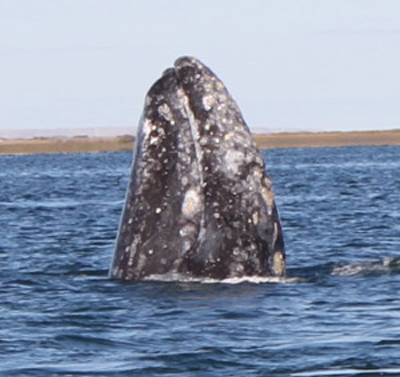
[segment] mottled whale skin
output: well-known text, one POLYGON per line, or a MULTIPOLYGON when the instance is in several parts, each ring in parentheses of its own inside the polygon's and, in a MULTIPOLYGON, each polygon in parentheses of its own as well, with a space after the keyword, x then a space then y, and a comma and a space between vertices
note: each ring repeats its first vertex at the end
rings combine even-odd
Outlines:
POLYGON ((148 92, 137 135, 133 166, 110 271, 110 278, 132 281, 163 277, 210 278, 220 280, 229 278, 283 276, 285 272, 284 240, 271 182, 266 172, 263 159, 254 142, 238 107, 223 84, 212 71, 195 58, 183 57, 176 61, 174 67, 167 70, 148 92))

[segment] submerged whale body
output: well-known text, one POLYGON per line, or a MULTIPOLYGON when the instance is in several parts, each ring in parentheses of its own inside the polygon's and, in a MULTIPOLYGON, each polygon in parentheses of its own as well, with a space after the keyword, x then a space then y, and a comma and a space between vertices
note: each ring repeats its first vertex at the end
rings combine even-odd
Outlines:
POLYGON ((133 166, 109 277, 129 281, 166 277, 183 277, 221 279, 247 277, 282 276, 285 272, 285 259, 283 235, 272 189, 272 183, 266 173, 263 158, 252 140, 250 132, 236 104, 221 81, 208 68, 195 58, 183 57, 175 62, 150 89, 146 97, 144 110, 137 134, 133 166))

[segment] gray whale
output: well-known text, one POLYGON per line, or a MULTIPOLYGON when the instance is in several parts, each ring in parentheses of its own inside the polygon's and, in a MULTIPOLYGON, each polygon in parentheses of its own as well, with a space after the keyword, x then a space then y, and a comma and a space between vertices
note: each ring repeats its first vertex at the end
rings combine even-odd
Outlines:
POLYGON ((285 275, 285 256, 282 230, 272 188, 272 183, 266 172, 263 159, 253 140, 239 109, 224 85, 213 72, 198 60, 191 57, 182 57, 175 62, 174 67, 166 70, 162 76, 151 88, 146 96, 144 110, 137 134, 133 165, 109 276, 113 278, 128 281, 140 280, 163 276, 221 279, 229 278, 281 276, 285 275))

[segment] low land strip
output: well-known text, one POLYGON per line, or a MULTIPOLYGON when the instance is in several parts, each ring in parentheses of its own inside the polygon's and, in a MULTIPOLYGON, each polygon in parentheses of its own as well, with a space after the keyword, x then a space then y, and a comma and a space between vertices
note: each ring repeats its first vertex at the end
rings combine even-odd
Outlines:
MULTIPOLYGON (((367 146, 400 145, 400 128, 399 130, 381 131, 339 132, 309 133, 287 133, 265 134, 255 134, 254 139, 260 148, 332 147, 351 146, 367 146)), ((135 137, 128 135, 110 138, 86 137, 82 136, 65 138, 61 137, 22 139, 0 139, 0 154, 35 154, 58 153, 114 152, 115 151, 132 151, 135 137)))

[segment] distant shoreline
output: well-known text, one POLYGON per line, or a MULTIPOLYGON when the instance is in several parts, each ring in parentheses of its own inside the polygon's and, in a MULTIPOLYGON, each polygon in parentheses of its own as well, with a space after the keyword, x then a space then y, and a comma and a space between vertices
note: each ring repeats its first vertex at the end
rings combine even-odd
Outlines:
MULTIPOLYGON (((400 145, 400 129, 398 130, 342 132, 334 132, 312 133, 305 132, 287 133, 261 134, 254 134, 253 137, 259 148, 292 148, 323 147, 360 146, 369 146, 400 145)), ((47 137, 27 139, 0 139, 0 154, 4 155, 29 154, 70 153, 132 151, 134 142, 134 137, 129 135, 114 137, 87 137, 83 136, 69 137, 47 137)))

